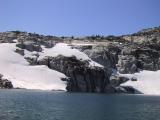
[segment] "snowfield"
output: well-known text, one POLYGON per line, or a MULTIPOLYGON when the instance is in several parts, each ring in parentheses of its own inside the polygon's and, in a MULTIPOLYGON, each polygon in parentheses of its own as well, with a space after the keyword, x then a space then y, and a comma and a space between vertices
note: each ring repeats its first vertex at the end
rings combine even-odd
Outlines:
MULTIPOLYGON (((48 67, 43 65, 35 66, 30 66, 28 62, 24 59, 24 56, 22 56, 14 52, 16 49, 16 43, 3 43, 1 44, 0 45, 0 73, 5 76, 4 77, 12 82, 14 87, 17 87, 31 89, 54 90, 66 90, 66 83, 60 79, 62 78, 66 78, 67 77, 63 74, 54 70, 49 69, 48 67)), ((121 84, 121 86, 131 86, 141 92, 145 94, 154 94, 160 95, 160 70, 158 71, 146 71, 144 70, 139 73, 131 74, 120 74, 121 76, 125 76, 130 78, 135 77, 137 78, 137 81, 131 81, 131 80, 125 83, 121 84)), ((72 49, 71 47, 64 43, 58 43, 52 48, 48 49, 43 46, 43 51, 38 53, 40 58, 37 59, 42 59, 46 56, 51 56, 55 57, 59 55, 67 56, 67 57, 75 55, 77 59, 82 60, 89 60, 91 66, 96 66, 103 67, 103 66, 93 61, 84 53, 76 49, 72 49)), ((38 52, 30 52, 26 50, 25 51, 25 57, 29 56, 30 57, 34 57, 34 55, 38 52)))
POLYGON ((156 95, 160 95, 160 70, 158 71, 148 71, 144 70, 139 73, 131 74, 122 74, 120 75, 125 76, 129 78, 136 77, 137 79, 137 81, 128 81, 125 83, 121 84, 121 86, 131 86, 144 94, 156 95))
POLYGON ((3 77, 9 79, 13 84, 14 87, 17 87, 31 89, 53 90, 66 90, 66 84, 65 82, 60 79, 67 77, 63 74, 54 70, 49 69, 47 66, 29 66, 29 64, 24 58, 24 57, 14 52, 16 48, 15 45, 17 44, 13 43, 12 44, 6 43, 2 43, 4 44, 0 44, 0 73, 5 76, 3 77))
MULTIPOLYGON (((31 52, 26 50, 24 51, 25 55, 23 56, 20 55, 14 52, 16 49, 16 43, 2 43, 4 44, 0 44, 0 72, 6 79, 11 80, 12 83, 14 87, 24 88, 31 89, 53 90, 66 90, 66 84, 65 82, 61 80, 61 78, 65 78, 67 77, 63 74, 54 70, 49 69, 47 66, 42 66, 44 65, 38 66, 30 66, 28 62, 23 58, 26 57, 35 57, 35 54, 39 53, 39 58, 37 59, 42 59, 46 56, 50 56, 55 57, 59 55, 62 55, 67 57, 72 56, 76 56, 77 59, 82 60, 86 60, 90 61, 90 65, 92 66, 96 66, 103 67, 103 66, 93 61, 84 53, 76 49, 72 49, 71 47, 64 43, 60 43, 56 44, 53 48, 46 48, 42 46, 43 51, 41 52, 31 52)), ((16 39, 15 42, 17 42, 16 39)))

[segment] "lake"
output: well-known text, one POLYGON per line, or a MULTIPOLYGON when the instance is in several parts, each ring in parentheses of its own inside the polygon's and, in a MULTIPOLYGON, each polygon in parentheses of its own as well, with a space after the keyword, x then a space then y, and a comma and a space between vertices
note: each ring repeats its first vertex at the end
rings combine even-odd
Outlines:
POLYGON ((81 93, 75 93, 57 92, 51 91, 29 90, 0 90, 0 120, 160 120, 160 96, 133 95, 116 95, 112 94, 112 95, 103 94, 81 93))

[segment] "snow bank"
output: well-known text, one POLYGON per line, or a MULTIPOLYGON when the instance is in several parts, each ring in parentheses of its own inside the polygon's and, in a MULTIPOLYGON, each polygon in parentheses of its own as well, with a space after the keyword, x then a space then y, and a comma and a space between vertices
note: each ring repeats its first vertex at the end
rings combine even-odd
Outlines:
POLYGON ((160 70, 158 71, 144 71, 146 70, 139 72, 141 73, 129 74, 120 74, 123 76, 130 77, 128 78, 135 77, 137 78, 137 81, 129 81, 121 85, 124 86, 131 86, 141 92, 145 94, 149 94, 160 95, 160 70))
POLYGON ((60 79, 63 78, 67 77, 63 74, 59 72, 52 70, 49 69, 45 66, 29 66, 28 62, 24 59, 24 57, 14 52, 16 48, 15 45, 17 44, 13 43, 12 44, 6 43, 2 43, 4 44, 0 44, 0 73, 4 75, 4 78, 10 79, 14 86, 14 87, 18 87, 22 88, 33 89, 52 90, 52 89, 57 90, 65 90, 66 86, 65 82, 60 79))
POLYGON ((59 55, 67 56, 68 57, 72 56, 76 56, 77 59, 82 60, 89 60, 91 66, 96 66, 103 67, 103 66, 93 61, 84 53, 76 49, 72 49, 71 47, 64 43, 60 43, 56 44, 53 48, 45 48, 43 45, 43 51, 41 52, 32 52, 25 50, 25 56, 22 56, 14 52, 16 49, 16 43, 2 43, 4 44, 0 44, 0 73, 4 75, 5 78, 9 79, 13 83, 14 87, 17 87, 31 89, 35 89, 52 90, 50 89, 59 90, 65 90, 66 86, 65 82, 60 79, 67 77, 63 74, 54 70, 52 70, 45 66, 29 66, 29 63, 23 58, 26 57, 35 57, 35 54, 39 54, 39 58, 37 59, 42 59, 46 56, 51 56, 55 57, 59 55))
POLYGON ((90 65, 93 66, 103 67, 103 66, 91 60, 85 53, 81 52, 77 49, 72 49, 71 46, 66 45, 68 44, 63 43, 59 43, 57 44, 52 48, 47 48, 43 47, 43 52, 38 54, 40 55, 39 59, 45 58, 43 57, 47 56, 51 56, 55 57, 59 55, 62 55, 67 57, 74 56, 78 59, 81 60, 88 60, 90 61, 90 65))
MULTIPOLYGON (((32 89, 53 90, 51 89, 58 90, 65 90, 66 86, 65 82, 60 79, 67 77, 63 74, 54 70, 52 70, 45 66, 29 66, 29 64, 24 58, 24 57, 14 52, 16 48, 16 43, 11 43, 13 44, 7 43, 3 43, 1 44, 0 45, 0 73, 4 75, 4 78, 10 79, 14 86, 14 87, 18 87, 23 88, 32 89)), ((128 77, 130 78, 135 77, 139 80, 137 81, 129 81, 125 83, 124 83, 120 86, 131 86, 141 92, 145 94, 160 94, 160 70, 158 71, 141 71, 140 73, 130 74, 122 74, 120 75, 128 77)), ((102 67, 101 65, 93 61, 85 54, 76 49, 72 49, 71 47, 66 44, 62 43, 58 43, 55 47, 49 49, 44 47, 43 48, 43 52, 39 53, 40 57, 39 59, 40 59, 46 56, 51 56, 55 57, 59 55, 68 56, 73 56, 73 55, 77 57, 77 59, 86 60, 90 60, 90 64, 94 66, 98 66, 102 67)), ((27 56, 32 56, 37 53, 33 52, 30 52, 25 50, 26 57, 27 56)))

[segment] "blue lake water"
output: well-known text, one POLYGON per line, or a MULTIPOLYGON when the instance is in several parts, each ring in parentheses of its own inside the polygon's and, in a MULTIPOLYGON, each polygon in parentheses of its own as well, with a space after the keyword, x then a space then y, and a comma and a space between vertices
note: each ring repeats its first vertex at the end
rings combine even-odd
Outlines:
POLYGON ((0 90, 0 120, 160 120, 160 96, 154 96, 134 95, 113 95, 101 94, 71 93, 46 91, 30 90, 0 90))

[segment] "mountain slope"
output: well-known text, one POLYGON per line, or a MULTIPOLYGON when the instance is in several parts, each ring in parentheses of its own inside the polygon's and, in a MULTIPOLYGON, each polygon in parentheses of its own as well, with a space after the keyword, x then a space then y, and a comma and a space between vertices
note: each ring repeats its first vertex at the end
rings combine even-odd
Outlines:
POLYGON ((136 91, 145 94, 160 94, 159 90, 160 82, 159 76, 160 64, 160 27, 154 27, 156 28, 145 29, 139 32, 133 34, 120 36, 102 36, 96 35, 85 37, 76 38, 74 37, 60 37, 39 35, 34 33, 29 33, 25 32, 15 31, 0 33, 0 74, 4 75, 4 77, 11 81, 15 87, 22 87, 32 89, 60 89, 75 92, 119 93, 136 93, 136 91))
POLYGON ((46 66, 43 65, 39 66, 29 66, 29 63, 20 55, 14 52, 16 48, 15 45, 17 44, 13 43, 12 44, 6 43, 2 43, 4 44, 0 44, 0 73, 4 75, 4 78, 10 79, 14 87, 17 87, 31 89, 37 89, 50 90, 54 89, 55 90, 66 90, 66 86, 65 82, 60 79, 67 77, 63 74, 59 72, 52 70, 51 70, 46 66))

